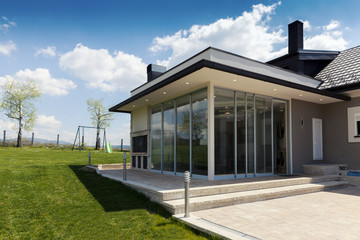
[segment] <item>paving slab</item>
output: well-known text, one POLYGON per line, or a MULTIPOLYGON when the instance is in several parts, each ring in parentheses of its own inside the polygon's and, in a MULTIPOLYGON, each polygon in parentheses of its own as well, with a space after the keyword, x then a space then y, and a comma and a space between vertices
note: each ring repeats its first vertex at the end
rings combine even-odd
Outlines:
POLYGON ((212 232, 229 239, 328 239, 360 239, 360 187, 352 186, 339 189, 270 200, 236 205, 193 212, 190 213, 191 219, 185 219, 181 214, 174 216, 192 226, 199 226, 199 228, 207 228, 207 232, 212 232))

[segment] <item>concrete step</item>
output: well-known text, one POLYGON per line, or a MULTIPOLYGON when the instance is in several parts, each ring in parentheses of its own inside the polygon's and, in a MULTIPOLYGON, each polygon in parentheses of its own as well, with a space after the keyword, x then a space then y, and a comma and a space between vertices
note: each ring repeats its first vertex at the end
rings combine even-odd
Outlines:
MULTIPOLYGON (((326 176, 297 177, 292 178, 288 178, 273 180, 264 181, 246 182, 230 184, 222 185, 217 185, 202 187, 192 187, 190 182, 190 197, 196 197, 214 195, 232 193, 237 192, 250 191, 271 188, 281 187, 313 183, 331 181, 337 181, 341 178, 337 175, 328 175, 326 176)), ((180 199, 184 199, 184 189, 177 189, 171 190, 160 191, 160 198, 164 201, 180 199)))
MULTIPOLYGON (((348 183, 345 181, 326 181, 322 182, 285 186, 268 188, 248 191, 235 192, 204 196, 194 197, 190 197, 190 211, 195 211, 238 204, 266 200, 271 199, 291 196, 327 190, 335 188, 340 188, 348 183)), ((173 214, 179 214, 184 212, 184 199, 179 199, 177 200, 173 200, 163 201, 163 206, 169 210, 173 214)), ((291 179, 287 179, 288 182, 291 179)))

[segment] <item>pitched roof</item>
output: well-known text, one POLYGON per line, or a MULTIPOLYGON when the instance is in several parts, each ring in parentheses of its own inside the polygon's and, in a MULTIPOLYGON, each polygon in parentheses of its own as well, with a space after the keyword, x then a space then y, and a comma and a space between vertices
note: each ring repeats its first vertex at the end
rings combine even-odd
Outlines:
POLYGON ((356 46, 358 47, 351 48, 343 51, 330 63, 321 71, 314 78, 323 81, 319 88, 322 89, 326 89, 335 88, 352 84, 356 83, 360 83, 360 46, 356 46))

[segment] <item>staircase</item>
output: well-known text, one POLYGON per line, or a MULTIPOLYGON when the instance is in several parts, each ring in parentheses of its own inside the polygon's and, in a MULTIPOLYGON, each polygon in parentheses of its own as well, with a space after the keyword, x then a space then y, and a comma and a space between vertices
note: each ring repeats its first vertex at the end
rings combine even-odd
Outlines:
MULTIPOLYGON (((324 176, 286 178, 266 181, 259 181, 230 184, 191 188, 191 182, 190 185, 190 211, 195 211, 238 204, 291 196, 315 192, 337 188, 340 188, 348 183, 345 181, 340 181, 339 175, 328 175, 324 176)), ((158 192, 156 199, 162 205, 173 214, 179 214, 184 212, 184 189, 177 189, 175 190, 167 190, 158 192)))

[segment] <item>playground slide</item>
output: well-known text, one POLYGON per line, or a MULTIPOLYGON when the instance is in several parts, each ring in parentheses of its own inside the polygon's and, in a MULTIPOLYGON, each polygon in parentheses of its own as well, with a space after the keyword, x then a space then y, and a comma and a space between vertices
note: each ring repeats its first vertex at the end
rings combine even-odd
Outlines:
POLYGON ((106 146, 106 152, 108 153, 112 153, 112 149, 109 141, 108 143, 107 141, 106 146))

